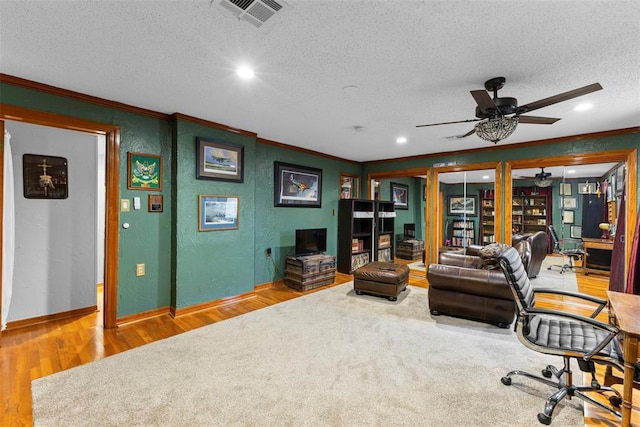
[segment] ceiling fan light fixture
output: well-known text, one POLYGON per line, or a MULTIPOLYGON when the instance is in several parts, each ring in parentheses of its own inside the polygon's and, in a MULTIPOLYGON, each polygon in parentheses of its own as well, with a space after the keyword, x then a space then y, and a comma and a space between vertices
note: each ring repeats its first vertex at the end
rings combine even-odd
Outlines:
POLYGON ((548 179, 536 179, 535 182, 535 186, 543 188, 548 187, 552 184, 552 180, 548 179))
POLYGON ((519 120, 517 116, 511 117, 500 117, 479 122, 475 126, 475 132, 481 139, 495 143, 508 137, 514 132, 518 124, 519 120))

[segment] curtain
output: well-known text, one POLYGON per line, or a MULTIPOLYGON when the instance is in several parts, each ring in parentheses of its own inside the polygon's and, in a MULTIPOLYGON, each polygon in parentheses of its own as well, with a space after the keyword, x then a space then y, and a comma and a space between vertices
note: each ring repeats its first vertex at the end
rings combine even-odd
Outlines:
POLYGON ((14 265, 15 223, 14 187, 13 172, 13 166, 10 142, 11 137, 5 128, 4 143, 4 195, 3 218, 2 282, 2 298, 1 329, 5 329, 11 300, 12 292, 13 269, 14 265))

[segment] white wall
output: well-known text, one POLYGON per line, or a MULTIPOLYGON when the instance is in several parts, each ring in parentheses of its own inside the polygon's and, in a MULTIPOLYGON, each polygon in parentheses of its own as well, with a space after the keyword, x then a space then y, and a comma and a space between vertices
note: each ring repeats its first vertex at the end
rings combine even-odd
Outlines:
POLYGON ((98 228, 98 207, 97 190, 99 186, 98 174, 104 175, 104 169, 96 166, 98 155, 98 141, 95 135, 16 122, 4 123, 12 136, 13 161, 15 180, 16 224, 13 292, 8 321, 14 321, 96 305, 96 279, 100 281, 98 263, 103 264, 103 259, 98 260, 98 234, 103 233, 104 221, 98 228), (68 161, 68 198, 56 200, 38 199, 25 199, 23 193, 22 154, 39 154, 66 157, 68 161))

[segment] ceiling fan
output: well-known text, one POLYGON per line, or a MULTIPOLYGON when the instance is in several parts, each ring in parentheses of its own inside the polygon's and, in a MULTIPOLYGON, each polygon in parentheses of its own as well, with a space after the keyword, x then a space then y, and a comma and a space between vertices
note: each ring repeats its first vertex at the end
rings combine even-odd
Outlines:
POLYGON ((541 171, 536 174, 532 177, 522 176, 518 177, 521 179, 533 179, 536 186, 544 188, 545 187, 549 187, 552 183, 551 176, 552 178, 552 173, 548 172, 545 172, 545 168, 541 166, 541 171))
POLYGON ((415 127, 423 127, 470 122, 478 122, 472 130, 463 135, 457 136, 455 138, 464 138, 475 133, 481 138, 495 143, 511 135, 519 123, 532 124, 553 124, 561 118, 554 118, 524 115, 524 114, 550 105, 565 101, 603 89, 599 82, 523 105, 519 106, 515 97, 498 97, 498 90, 504 87, 506 81, 505 77, 496 77, 484 82, 485 90, 474 90, 470 91, 477 105, 475 111, 475 119, 419 125, 415 127), (493 92, 493 98, 489 95, 489 91, 493 92))

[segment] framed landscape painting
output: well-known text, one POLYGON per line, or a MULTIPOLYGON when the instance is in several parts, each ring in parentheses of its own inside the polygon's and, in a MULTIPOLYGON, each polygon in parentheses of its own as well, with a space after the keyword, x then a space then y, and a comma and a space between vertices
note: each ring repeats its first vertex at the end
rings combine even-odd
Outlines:
POLYGON ((457 195, 453 196, 448 196, 448 215, 456 215, 477 216, 477 196, 468 196, 457 195))
POLYGON ((322 183, 322 170, 314 168, 279 162, 274 162, 274 207, 313 207, 317 208, 321 207, 322 183))
POLYGON ((199 231, 209 231, 239 229, 239 196, 199 195, 199 231))
POLYGON ((203 179, 229 181, 239 183, 243 183, 244 146, 237 144, 218 142, 199 137, 196 137, 196 179, 203 179))

